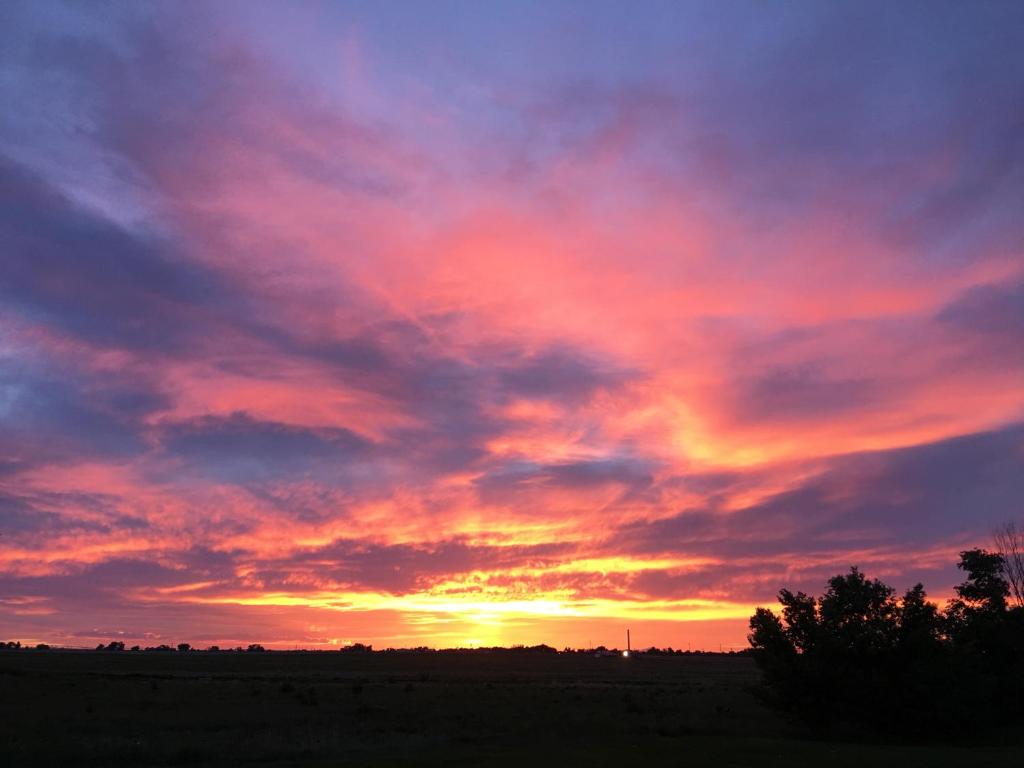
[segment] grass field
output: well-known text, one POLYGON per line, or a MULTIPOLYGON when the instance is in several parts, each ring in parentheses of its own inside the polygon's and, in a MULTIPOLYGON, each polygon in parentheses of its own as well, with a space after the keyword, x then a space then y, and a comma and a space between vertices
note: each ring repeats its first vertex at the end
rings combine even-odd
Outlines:
POLYGON ((548 654, 134 653, 0 651, 0 766, 98 766, 215 765, 315 766, 512 765, 843 766, 1004 766, 1020 764, 1023 746, 853 744, 812 740, 759 704, 750 689, 759 679, 752 661, 744 656, 635 657, 630 659, 548 654))

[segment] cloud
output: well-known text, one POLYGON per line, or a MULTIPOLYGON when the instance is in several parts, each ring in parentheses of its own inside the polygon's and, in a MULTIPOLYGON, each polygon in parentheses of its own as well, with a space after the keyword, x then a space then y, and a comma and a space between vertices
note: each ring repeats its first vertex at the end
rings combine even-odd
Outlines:
POLYGON ((0 231, 6 256, 0 283, 0 297, 6 309, 18 312, 26 321, 43 323, 88 342, 114 347, 145 348, 157 352, 180 347, 203 333, 207 323, 216 321, 212 308, 227 297, 217 277, 209 271, 171 255, 169 245, 152 236, 130 232, 76 205, 32 172, 0 156, 0 197, 8 201, 0 214, 0 231))
POLYGON ((136 382, 127 377, 114 381, 100 381, 97 377, 79 372, 77 377, 57 367, 39 369, 26 359, 20 365, 11 360, 0 360, 0 387, 5 405, 0 414, 0 423, 4 428, 0 443, 10 466, 32 466, 41 463, 71 461, 77 456, 100 457, 117 460, 126 458, 147 450, 144 421, 146 417, 167 407, 168 401, 158 389, 151 389, 146 382, 136 382))
POLYGON ((40 576, 13 576, 0 574, 0 593, 25 597, 39 597, 60 602, 69 606, 76 601, 86 600, 98 607, 129 606, 134 602, 133 596, 138 589, 158 597, 162 590, 178 588, 201 582, 219 582, 229 584, 235 577, 233 558, 229 554, 214 552, 200 548, 182 550, 170 557, 157 555, 146 559, 114 557, 101 562, 79 566, 73 563, 64 564, 63 572, 40 576))
POLYGON ((586 491, 610 484, 620 486, 625 490, 640 491, 651 486, 653 482, 652 467, 645 459, 609 458, 603 459, 547 464, 528 463, 504 464, 499 468, 478 477, 475 482, 485 500, 496 501, 507 500, 514 494, 522 492, 533 492, 539 494, 551 489, 586 491))
POLYGON ((226 417, 208 416, 185 422, 165 423, 158 430, 160 446, 168 455, 184 459, 200 471, 224 478, 257 481, 269 474, 276 475, 302 473, 313 466, 315 462, 330 461, 332 468, 338 469, 340 463, 364 455, 371 447, 369 442, 348 430, 336 428, 307 429, 286 424, 258 421, 242 411, 226 417))
POLYGON ((1018 356, 1014 354, 1024 343, 1024 282, 991 284, 970 288, 940 310, 936 317, 938 323, 956 334, 965 341, 966 353, 969 357, 1005 368, 1012 368, 1018 356))
POLYGON ((28 534, 34 538, 42 534, 62 534, 74 531, 107 534, 116 531, 136 531, 148 527, 148 521, 142 518, 123 514, 118 509, 120 499, 108 495, 79 493, 33 492, 18 494, 0 490, 0 530, 6 535, 17 535, 28 534))
POLYGON ((747 377, 740 376, 736 383, 736 404, 733 411, 736 418, 743 420, 764 420, 790 423, 806 418, 823 418, 863 409, 879 401, 883 396, 877 384, 870 379, 832 378, 810 362, 798 367, 779 367, 747 377))
POLYGON ((551 348, 526 358, 501 367, 499 377, 501 389, 509 397, 521 397, 558 400, 571 403, 585 400, 602 388, 616 388, 629 378, 626 372, 603 367, 600 363, 588 360, 578 352, 571 349, 551 348))
POLYGON ((694 549, 723 558, 774 558, 826 553, 841 557, 843 552, 902 547, 911 552, 981 532, 983 536, 1016 510, 1016 501, 1024 490, 1024 453, 1021 449, 1024 426, 1014 425, 996 431, 965 436, 919 446, 833 457, 795 486, 733 511, 686 510, 656 522, 640 522, 625 526, 615 535, 614 546, 622 551, 667 552, 694 549))
POLYGON ((446 540, 418 545, 390 544, 356 540, 337 540, 326 546, 296 552, 285 560, 268 562, 252 576, 267 590, 305 583, 312 588, 344 588, 358 590, 383 590, 399 594, 428 587, 448 577, 458 576, 470 571, 513 567, 554 560, 572 548, 549 542, 541 545, 499 547, 474 545, 458 540, 446 540))

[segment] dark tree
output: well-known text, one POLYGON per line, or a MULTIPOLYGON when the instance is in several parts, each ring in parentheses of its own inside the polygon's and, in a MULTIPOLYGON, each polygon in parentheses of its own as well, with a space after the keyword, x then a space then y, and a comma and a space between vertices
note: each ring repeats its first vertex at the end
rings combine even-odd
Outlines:
POLYGON ((831 644, 830 652, 852 654, 863 656, 882 653, 894 647, 896 640, 896 620, 898 609, 892 588, 877 580, 868 580, 855 566, 847 575, 834 577, 828 581, 828 589, 819 604, 820 622, 819 641, 831 644))
POLYGON ((1011 590, 1003 576, 1003 559, 999 554, 978 549, 962 552, 959 565, 967 577, 944 612, 928 600, 923 586, 918 583, 897 600, 893 589, 880 581, 868 579, 857 569, 831 579, 820 600, 800 592, 780 590, 781 617, 762 607, 749 619, 751 652, 764 674, 764 696, 769 702, 796 715, 814 729, 839 731, 868 728, 902 736, 940 732, 949 735, 995 726, 1013 720, 1024 702, 1024 608, 1009 609, 1006 602, 1011 590))
POLYGON ((898 613, 898 646, 910 653, 933 653, 938 646, 941 638, 941 619, 937 606, 927 600, 927 596, 922 584, 918 583, 906 592, 901 601, 898 613))
POLYGON ((372 646, 357 642, 347 646, 344 646, 338 650, 343 653, 368 653, 372 652, 372 646))
POLYGON ((781 589, 778 598, 783 607, 783 617, 786 624, 786 634, 795 649, 801 652, 812 650, 815 646, 819 628, 819 620, 816 602, 814 598, 801 592, 794 594, 786 589, 781 589))
POLYGON ((1004 562, 1002 555, 981 549, 974 549, 961 552, 958 567, 967 573, 967 579, 955 588, 960 599, 966 602, 973 609, 988 612, 1001 612, 1006 610, 1010 588, 1003 576, 1004 562))
POLYGON ((998 554, 1003 558, 1003 576, 1009 585, 1014 604, 1019 608, 1024 608, 1024 531, 1019 530, 1014 522, 1007 522, 998 528, 994 534, 994 540, 998 554))

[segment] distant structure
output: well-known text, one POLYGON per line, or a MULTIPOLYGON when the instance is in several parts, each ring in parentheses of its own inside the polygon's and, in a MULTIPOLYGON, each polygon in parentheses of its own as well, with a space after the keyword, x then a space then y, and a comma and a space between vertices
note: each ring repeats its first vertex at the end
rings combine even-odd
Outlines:
POLYGON ((623 657, 628 658, 631 652, 631 646, 630 631, 627 627, 627 649, 623 653, 623 657))

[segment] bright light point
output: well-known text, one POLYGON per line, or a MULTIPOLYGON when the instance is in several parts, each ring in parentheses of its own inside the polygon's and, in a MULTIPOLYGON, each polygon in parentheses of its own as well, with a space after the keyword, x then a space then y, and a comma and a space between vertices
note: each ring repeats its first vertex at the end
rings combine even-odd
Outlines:
POLYGON ((631 653, 627 650, 622 652, 622 656, 625 658, 628 658, 630 654, 631 653))

